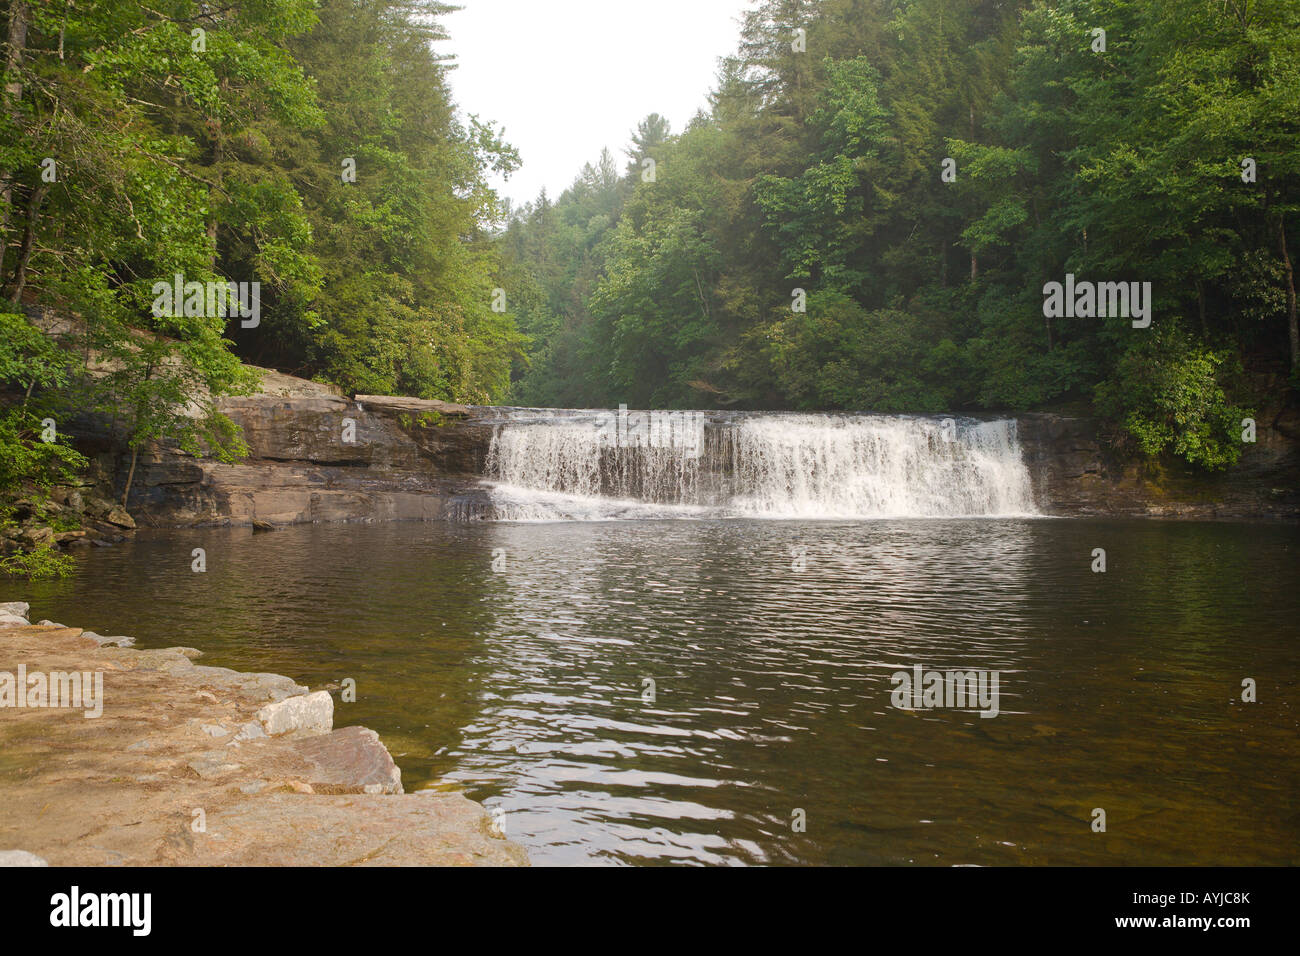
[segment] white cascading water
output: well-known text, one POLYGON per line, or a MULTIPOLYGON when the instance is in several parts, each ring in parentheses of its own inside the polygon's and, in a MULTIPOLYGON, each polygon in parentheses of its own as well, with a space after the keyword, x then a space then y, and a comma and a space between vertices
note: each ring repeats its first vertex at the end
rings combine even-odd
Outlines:
POLYGON ((495 428, 486 468, 497 520, 588 520, 673 517, 752 517, 826 519, 1023 516, 1035 513, 1028 470, 1023 462, 1014 420, 980 421, 905 416, 759 413, 706 417, 699 413, 664 413, 682 416, 652 439, 647 428, 629 441, 584 413, 539 413, 517 414, 495 428))

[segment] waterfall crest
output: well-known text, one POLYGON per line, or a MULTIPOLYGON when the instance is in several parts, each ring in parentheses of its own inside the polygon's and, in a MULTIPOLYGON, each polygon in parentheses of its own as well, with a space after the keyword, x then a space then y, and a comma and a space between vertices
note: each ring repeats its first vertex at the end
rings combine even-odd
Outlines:
POLYGON ((1023 462, 1014 420, 983 421, 934 417, 855 414, 718 413, 687 412, 614 413, 511 409, 495 426, 485 472, 497 520, 562 520, 679 517, 751 517, 829 519, 1022 516, 1035 513, 1028 470, 1023 462))

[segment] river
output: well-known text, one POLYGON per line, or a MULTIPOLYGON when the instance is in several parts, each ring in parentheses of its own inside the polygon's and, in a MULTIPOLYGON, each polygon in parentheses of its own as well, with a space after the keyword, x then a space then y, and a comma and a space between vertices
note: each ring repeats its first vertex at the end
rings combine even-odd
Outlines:
POLYGON ((191 645, 205 650, 204 663, 287 674, 312 686, 356 681, 357 701, 336 706, 336 726, 362 724, 378 730, 401 767, 406 788, 455 787, 504 813, 505 830, 541 864, 1296 864, 1300 833, 1297 704, 1300 530, 1290 525, 1080 520, 1015 517, 842 520, 773 520, 703 516, 680 520, 305 525, 254 536, 247 528, 145 532, 115 548, 89 550, 73 578, 27 586, 33 616, 138 639, 141 646, 191 645), (1000 712, 991 720, 968 708, 899 709, 891 701, 892 675, 919 664, 927 669, 976 668, 999 672, 1000 712), (206 572, 192 571, 194 548, 206 553, 206 572), (1246 678, 1255 681, 1257 701, 1241 700, 1246 678), (1106 572, 1093 572, 1096 548, 1105 550, 1106 572), (1106 832, 1092 829, 1098 807, 1106 812, 1106 832))

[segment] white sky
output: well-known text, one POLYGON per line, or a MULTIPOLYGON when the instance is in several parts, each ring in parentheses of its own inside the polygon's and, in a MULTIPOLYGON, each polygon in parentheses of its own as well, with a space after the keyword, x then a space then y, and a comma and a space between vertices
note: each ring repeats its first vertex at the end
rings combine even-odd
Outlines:
POLYGON ((718 58, 735 52, 739 36, 739 15, 751 4, 746 0, 453 0, 464 8, 441 19, 451 38, 436 45, 438 52, 457 56, 449 77, 460 112, 504 125, 506 140, 520 150, 523 165, 507 182, 493 181, 500 194, 519 204, 534 199, 543 185, 553 199, 571 184, 585 162, 595 162, 603 146, 610 148, 621 171, 627 161, 622 151, 638 121, 652 111, 669 118, 674 133, 682 131, 714 86, 718 58))

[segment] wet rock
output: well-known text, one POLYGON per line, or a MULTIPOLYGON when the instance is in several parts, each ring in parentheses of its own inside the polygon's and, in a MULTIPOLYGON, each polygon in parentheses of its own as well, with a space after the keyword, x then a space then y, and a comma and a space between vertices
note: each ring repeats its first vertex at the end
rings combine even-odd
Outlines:
POLYGON ((266 733, 272 736, 292 732, 315 733, 327 733, 332 729, 333 701, 329 694, 324 691, 288 698, 279 702, 266 705, 258 711, 257 717, 266 733))

